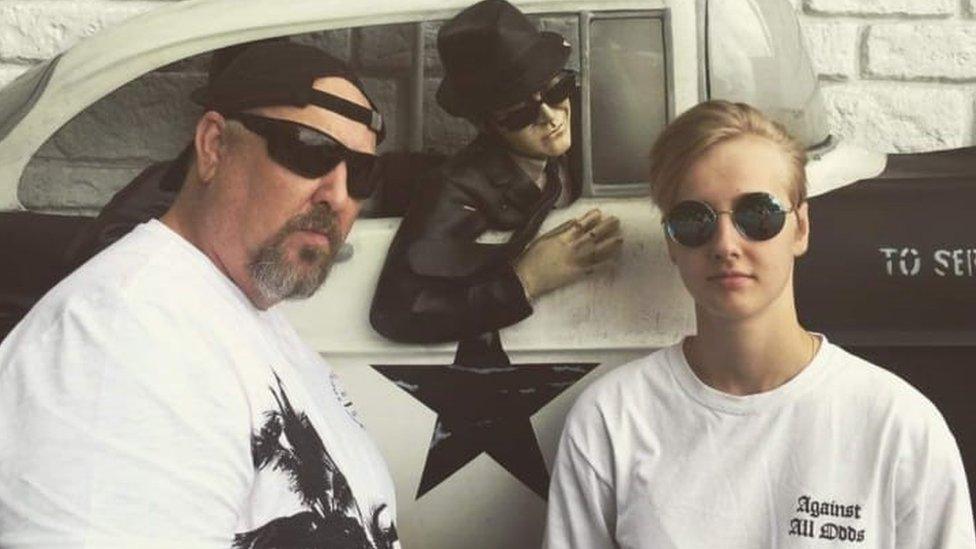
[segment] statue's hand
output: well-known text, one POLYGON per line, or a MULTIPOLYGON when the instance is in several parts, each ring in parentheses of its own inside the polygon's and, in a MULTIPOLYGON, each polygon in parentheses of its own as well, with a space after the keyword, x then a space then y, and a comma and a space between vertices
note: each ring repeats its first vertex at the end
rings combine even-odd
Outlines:
POLYGON ((623 242, 619 219, 614 216, 604 216, 599 209, 593 209, 579 218, 570 220, 534 240, 517 260, 515 269, 530 300, 558 288, 568 285, 593 272, 616 262, 623 242))

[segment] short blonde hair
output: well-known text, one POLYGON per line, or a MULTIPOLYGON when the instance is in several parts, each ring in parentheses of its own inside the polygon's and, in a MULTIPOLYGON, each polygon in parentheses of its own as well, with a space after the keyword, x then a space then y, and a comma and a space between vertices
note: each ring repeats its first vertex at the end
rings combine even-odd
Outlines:
POLYGON ((807 183, 805 169, 807 159, 804 147, 779 124, 769 119, 759 110, 749 105, 721 100, 712 100, 698 105, 687 111, 666 126, 655 142, 650 152, 650 184, 652 201, 663 211, 671 207, 678 188, 691 165, 709 151, 714 146, 734 138, 749 135, 764 138, 779 146, 788 157, 793 170, 792 183, 794 206, 802 203, 807 198, 807 183))

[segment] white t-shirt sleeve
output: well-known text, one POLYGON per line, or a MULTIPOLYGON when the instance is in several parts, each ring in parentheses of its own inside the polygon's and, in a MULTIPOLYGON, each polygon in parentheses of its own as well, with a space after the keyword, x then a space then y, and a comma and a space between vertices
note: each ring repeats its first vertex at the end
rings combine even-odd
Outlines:
POLYGON ((896 540, 898 549, 925 549, 976 548, 976 537, 967 481, 958 446, 945 421, 933 405, 926 401, 927 406, 920 410, 919 422, 908 436, 911 443, 899 457, 898 470, 896 540))
POLYGON ((0 546, 14 548, 87 547, 230 547, 242 502, 247 500, 253 473, 250 446, 250 407, 241 383, 226 356, 217 355, 202 331, 159 308, 118 303, 94 305, 90 304, 33 321, 52 325, 31 327, 44 335, 21 344, 15 340, 5 349, 0 374, 0 433, 17 444, 1 444, 0 502, 0 546), (104 311, 97 307, 116 307, 121 310, 104 311))
POLYGON ((614 533, 616 520, 615 491, 610 478, 594 462, 590 452, 597 452, 602 460, 609 459, 609 448, 585 449, 587 439, 605 440, 605 436, 587 432, 601 429, 586 417, 586 403, 578 401, 567 421, 561 440, 551 480, 548 501, 547 521, 543 546, 547 549, 615 549, 614 533))

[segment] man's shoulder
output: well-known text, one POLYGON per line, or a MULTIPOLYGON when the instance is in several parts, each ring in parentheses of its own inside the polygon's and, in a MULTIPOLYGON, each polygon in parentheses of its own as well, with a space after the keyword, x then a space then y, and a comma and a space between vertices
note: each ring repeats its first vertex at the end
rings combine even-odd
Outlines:
POLYGON ((89 260, 60 282, 39 301, 25 318, 23 322, 45 325, 66 318, 93 325, 108 325, 115 317, 137 315, 142 310, 171 311, 178 313, 188 303, 199 302, 201 293, 192 289, 200 286, 198 270, 184 260, 185 251, 179 249, 180 243, 164 233, 165 229, 142 225, 89 260))
POLYGON ((200 268, 182 264, 186 251, 169 253, 166 239, 148 238, 138 228, 80 267, 41 299, 3 342, 0 363, 32 364, 36 370, 84 369, 78 366, 79 362, 125 372, 133 379, 146 380, 165 372, 208 372, 225 383, 229 373, 241 371, 261 356, 262 349, 256 342, 257 324, 234 299, 219 297, 219 281, 212 285, 203 282, 200 268))
POLYGON ((138 227, 133 231, 111 245, 75 270, 58 285, 52 293, 52 297, 63 300, 119 299, 143 285, 155 282, 161 269, 170 270, 180 269, 180 262, 172 260, 168 243, 143 225, 138 227))

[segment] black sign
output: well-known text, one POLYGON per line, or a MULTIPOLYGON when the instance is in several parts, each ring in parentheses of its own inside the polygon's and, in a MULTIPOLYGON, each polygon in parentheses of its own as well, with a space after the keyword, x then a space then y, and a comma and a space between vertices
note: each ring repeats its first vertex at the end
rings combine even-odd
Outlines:
POLYGON ((976 155, 973 148, 945 153, 891 156, 888 169, 878 178, 866 180, 810 200, 811 240, 808 254, 797 261, 796 288, 799 314, 805 326, 826 333, 839 343, 851 345, 976 345, 976 155))

